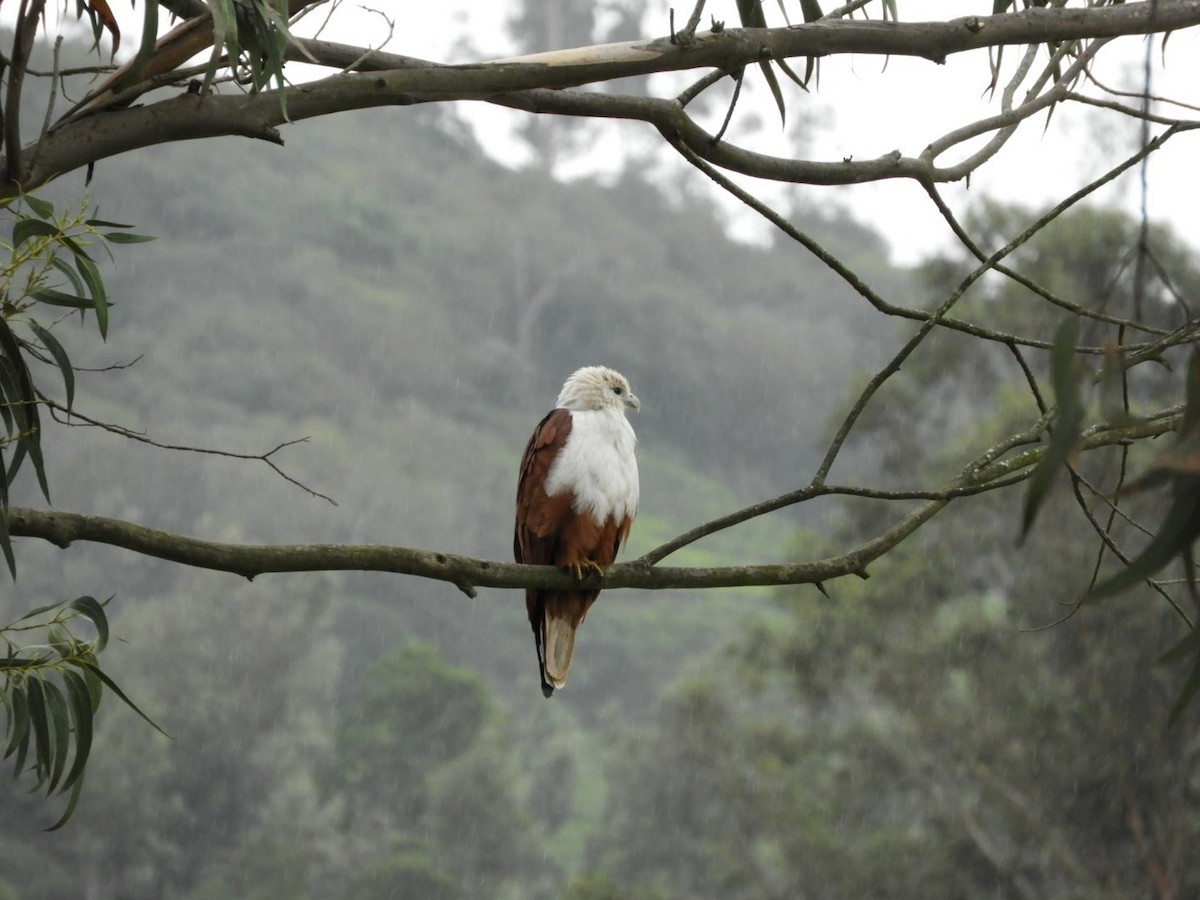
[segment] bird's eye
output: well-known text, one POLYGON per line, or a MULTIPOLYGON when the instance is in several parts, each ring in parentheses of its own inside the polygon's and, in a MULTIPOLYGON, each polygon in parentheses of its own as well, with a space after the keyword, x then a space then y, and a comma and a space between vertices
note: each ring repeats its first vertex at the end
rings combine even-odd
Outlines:
POLYGON ((612 390, 615 394, 619 396, 623 394, 623 389, 619 386, 614 386, 612 390))

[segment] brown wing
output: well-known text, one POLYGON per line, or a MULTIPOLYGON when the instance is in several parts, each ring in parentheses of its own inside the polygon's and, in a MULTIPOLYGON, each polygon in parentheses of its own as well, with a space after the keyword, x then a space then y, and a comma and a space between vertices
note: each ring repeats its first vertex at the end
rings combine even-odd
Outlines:
MULTIPOLYGON (((547 495, 545 485, 551 466, 570 433, 572 422, 570 411, 556 408, 548 413, 535 429, 526 447, 520 467, 516 500, 514 538, 514 558, 519 563, 554 565, 560 550, 563 525, 571 514, 571 497, 565 493, 552 498, 547 495)), ((526 592, 527 614, 535 637, 543 695, 549 698, 555 686, 547 677, 546 654, 548 620, 552 628, 552 647, 555 657, 563 653, 564 644, 554 624, 562 619, 562 598, 572 596, 529 588, 526 592)), ((578 605, 578 598, 571 598, 569 605, 578 605)), ((571 647, 565 646, 568 656, 571 647)), ((573 628, 569 636, 573 639, 573 628)))
POLYGON ((556 408, 546 415, 533 432, 523 455, 519 473, 516 501, 514 537, 514 559, 520 563, 549 565, 555 563, 555 548, 563 522, 570 512, 571 499, 567 494, 552 498, 547 496, 545 486, 550 469, 558 453, 565 444, 571 430, 572 421, 570 411, 556 408))
MULTIPOLYGON (((573 511, 571 494, 546 495, 545 485, 552 464, 570 434, 572 421, 570 411, 557 409, 548 414, 536 428, 526 448, 519 473, 514 534, 514 556, 517 562, 565 567, 592 562, 605 569, 612 564, 629 531, 633 517, 601 523, 573 511)), ((595 589, 572 591, 554 591, 531 589, 526 591, 527 612, 536 642, 543 693, 546 697, 565 683, 573 652, 575 632, 600 592, 595 589)))

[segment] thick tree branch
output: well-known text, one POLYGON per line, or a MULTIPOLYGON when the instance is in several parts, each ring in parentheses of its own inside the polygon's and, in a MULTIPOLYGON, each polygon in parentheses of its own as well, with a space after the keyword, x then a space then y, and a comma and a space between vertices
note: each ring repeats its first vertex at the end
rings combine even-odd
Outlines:
MULTIPOLYGON (((987 449, 940 492, 888 492, 814 485, 698 527, 636 561, 612 566, 602 578, 589 579, 588 584, 605 589, 634 588, 646 590, 770 586, 826 582, 847 575, 866 577, 867 566, 890 551, 959 496, 1019 483, 1040 459, 1045 450, 1039 447, 1001 461, 996 458, 1020 443, 1036 439, 1044 420, 1030 432, 987 449), (839 493, 890 500, 928 498, 880 534, 844 554, 815 561, 769 565, 676 568, 660 567, 652 563, 700 538, 749 519, 811 498, 839 493)), ((344 571, 389 572, 450 582, 472 597, 476 588, 569 588, 579 583, 556 568, 486 561, 443 552, 374 545, 307 544, 293 545, 230 544, 202 540, 107 517, 14 507, 9 512, 9 531, 12 536, 40 538, 65 549, 76 541, 103 543, 175 563, 237 574, 247 578, 270 572, 344 571)), ((1128 428, 1098 426, 1085 433, 1082 451, 1173 431, 1181 413, 1173 409, 1128 428)))
MULTIPOLYGON (((936 182, 963 178, 962 164, 942 171, 929 159, 903 158, 898 152, 873 160, 810 162, 778 159, 717 143, 685 114, 679 101, 566 92, 562 89, 629 76, 707 68, 730 72, 764 59, 858 53, 919 56, 942 61, 947 54, 990 46, 1088 39, 1189 27, 1200 24, 1200 0, 1180 0, 1169 4, 1131 3, 1103 8, 1033 9, 998 16, 962 18, 948 22, 902 23, 861 20, 835 20, 775 29, 735 29, 697 34, 690 45, 673 44, 668 37, 647 41, 595 46, 469 65, 445 66, 353 48, 354 56, 333 53, 333 45, 323 45, 343 66, 357 62, 360 72, 251 96, 183 96, 132 109, 102 111, 60 125, 43 139, 36 170, 26 174, 24 185, 28 191, 64 173, 112 155, 159 143, 226 135, 248 136, 279 142, 279 124, 359 108, 472 99, 487 100, 539 112, 645 120, 678 139, 715 165, 764 178, 818 184, 846 184, 901 176, 936 182)), ((312 53, 316 59, 332 64, 331 56, 312 53)), ((307 53, 322 42, 304 42, 307 53)))

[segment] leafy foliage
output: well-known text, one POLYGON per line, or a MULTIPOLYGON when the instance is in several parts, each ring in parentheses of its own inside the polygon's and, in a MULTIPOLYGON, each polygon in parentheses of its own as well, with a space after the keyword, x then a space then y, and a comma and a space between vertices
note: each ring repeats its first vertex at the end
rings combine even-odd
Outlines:
POLYGON ((1082 373, 1076 363, 1074 355, 1079 335, 1079 321, 1072 317, 1065 320, 1056 332, 1051 359, 1051 376, 1057 407, 1057 415, 1045 453, 1031 476, 1027 490, 1021 530, 1022 540, 1026 536, 1048 494, 1054 478, 1068 462, 1077 447, 1084 422, 1085 413, 1080 387, 1082 373))
MULTIPOLYGON (((7 436, 0 440, 0 548, 13 578, 17 572, 9 531, 9 491, 26 459, 31 463, 44 498, 51 498, 42 443, 43 431, 40 408, 47 398, 35 382, 29 366, 30 359, 55 367, 61 380, 68 414, 75 400, 75 370, 67 352, 52 330, 73 312, 49 321, 45 316, 52 309, 77 311, 81 320, 92 311, 101 337, 107 336, 110 301, 89 245, 140 243, 150 238, 127 231, 128 226, 90 217, 86 211, 59 215, 51 202, 28 195, 9 210, 12 220, 7 263, 0 271, 0 414, 7 436)), ((0 630, 7 652, 0 665, 4 680, 0 695, 5 710, 7 742, 5 757, 14 759, 14 779, 32 771, 35 782, 33 789, 49 796, 69 791, 66 809, 51 831, 64 825, 76 809, 92 744, 93 721, 105 687, 154 726, 99 666, 97 658, 108 643, 108 620, 102 604, 88 596, 34 610, 0 630), (80 618, 92 622, 96 638, 82 641, 71 627, 80 618), (19 632, 44 633, 42 644, 20 644, 11 636, 19 632)))
POLYGON ((156 729, 160 730, 99 667, 97 658, 109 642, 109 623, 103 604, 88 595, 71 601, 38 608, 0 629, 0 637, 7 650, 0 662, 0 674, 5 679, 0 696, 5 711, 7 744, 4 757, 13 759, 14 779, 32 771, 35 782, 31 792, 44 791, 47 796, 70 791, 63 816, 48 830, 56 830, 66 823, 75 810, 84 782, 83 776, 92 748, 95 716, 105 687, 156 729), (76 632, 80 618, 91 623, 96 637, 83 641, 76 632), (18 643, 14 636, 20 632, 44 635, 43 643, 18 643))
POLYGON ((27 357, 56 366, 61 379, 68 413, 74 402, 75 372, 67 352, 51 331, 64 317, 43 324, 50 309, 77 310, 81 320, 92 310, 101 339, 107 336, 110 302, 97 264, 88 250, 89 244, 99 241, 101 245, 139 243, 152 238, 126 231, 130 226, 89 217, 86 211, 59 215, 51 202, 28 195, 9 212, 12 218, 11 240, 1 245, 8 251, 8 262, 0 271, 0 413, 8 437, 0 441, 0 547, 13 578, 17 573, 8 528, 8 491, 26 458, 31 462, 44 497, 51 499, 43 454, 40 407, 46 398, 33 379, 27 357), (21 338, 13 326, 22 326, 30 332, 31 338, 21 338))

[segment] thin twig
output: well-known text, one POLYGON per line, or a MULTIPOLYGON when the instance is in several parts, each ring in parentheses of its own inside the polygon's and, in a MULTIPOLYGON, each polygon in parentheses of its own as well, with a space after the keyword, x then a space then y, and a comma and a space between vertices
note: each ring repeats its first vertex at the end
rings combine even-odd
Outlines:
POLYGON ((161 449, 179 451, 237 459, 263 462, 286 481, 298 487, 315 498, 322 499, 335 506, 339 505, 334 499, 313 489, 286 473, 272 458, 277 453, 284 449, 311 440, 308 436, 283 442, 264 453, 245 453, 185 445, 170 444, 157 441, 140 432, 121 426, 91 418, 73 409, 69 410, 64 406, 38 392, 39 399, 50 411, 55 421, 69 427, 89 426, 96 427, 113 434, 161 449))
POLYGON ((744 80, 745 70, 746 69, 742 68, 732 75, 734 82, 734 89, 723 121, 718 131, 711 139, 714 144, 719 143, 724 135, 731 121, 734 110, 738 101, 744 80))

